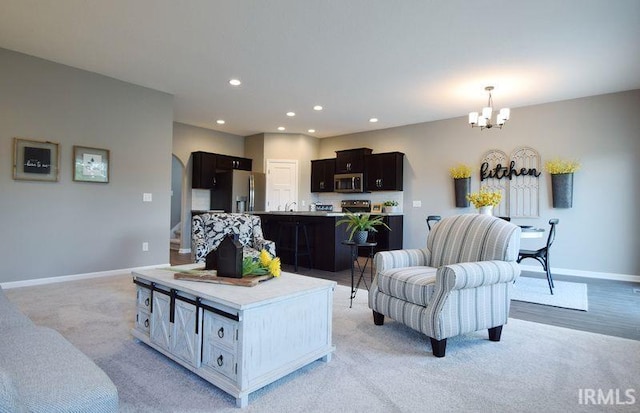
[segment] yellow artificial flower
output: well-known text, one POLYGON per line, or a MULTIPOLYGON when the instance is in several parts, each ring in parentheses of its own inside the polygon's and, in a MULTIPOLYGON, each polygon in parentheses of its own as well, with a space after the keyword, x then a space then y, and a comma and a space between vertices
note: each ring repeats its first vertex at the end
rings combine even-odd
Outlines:
POLYGON ((467 200, 474 204, 475 207, 478 208, 485 206, 494 206, 498 205, 501 201, 502 195, 501 191, 490 191, 486 188, 482 187, 479 192, 467 194, 467 200))
POLYGON ((449 169, 450 174, 452 178, 457 179, 463 178, 467 178, 471 177, 472 172, 470 167, 468 165, 464 164, 459 164, 449 169))
POLYGON ((545 169, 551 174, 558 174, 573 173, 580 169, 580 163, 577 161, 568 160, 564 160, 557 158, 547 161, 545 164, 545 169))
POLYGON ((269 272, 275 277, 279 277, 281 273, 281 266, 280 259, 281 258, 277 257, 273 259, 272 259, 268 265, 269 272))
POLYGON ((262 249, 260 253, 259 259, 262 266, 267 267, 268 267, 272 260, 272 258, 270 254, 264 249, 262 249))

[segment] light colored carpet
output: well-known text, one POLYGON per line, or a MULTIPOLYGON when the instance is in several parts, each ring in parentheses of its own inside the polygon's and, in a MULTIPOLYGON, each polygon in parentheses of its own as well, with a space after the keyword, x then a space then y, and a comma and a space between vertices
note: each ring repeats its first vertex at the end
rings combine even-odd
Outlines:
POLYGON ((587 311, 588 309, 588 300, 587 285, 583 283, 563 282, 554 280, 554 295, 550 294, 547 278, 519 277, 513 285, 511 292, 511 298, 514 300, 534 303, 557 307, 587 311))
POLYGON ((129 275, 124 275, 40 286, 6 290, 8 297, 37 323, 55 328, 95 361, 111 378, 119 390, 121 412, 342 412, 394 412, 463 411, 467 412, 612 411, 637 412, 640 401, 640 342, 512 319, 503 329, 501 342, 489 342, 486 330, 449 339, 446 358, 438 359, 431 355, 428 338, 390 319, 383 326, 374 326, 366 300, 366 291, 360 291, 349 309, 349 289, 339 285, 336 290, 333 312, 333 339, 336 350, 330 363, 318 361, 267 386, 249 396, 249 406, 243 410, 235 409, 235 399, 131 337, 130 333, 135 315, 135 290, 129 275), (597 406, 580 404, 579 389, 619 389, 623 397, 625 389, 634 389, 638 402, 634 405, 597 406))

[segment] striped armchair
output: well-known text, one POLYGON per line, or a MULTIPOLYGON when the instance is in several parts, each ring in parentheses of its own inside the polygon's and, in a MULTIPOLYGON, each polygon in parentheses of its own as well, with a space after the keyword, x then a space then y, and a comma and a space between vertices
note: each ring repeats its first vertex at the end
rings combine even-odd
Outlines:
POLYGON ((426 248, 378 252, 374 258, 376 274, 369 293, 369 306, 373 311, 374 324, 383 325, 385 315, 427 335, 430 339, 434 357, 444 357, 448 337, 488 328, 490 341, 499 341, 503 325, 507 323, 510 304, 510 286, 521 273, 517 262, 520 240, 520 228, 504 220, 491 216, 476 214, 464 214, 445 218, 435 224, 429 233, 426 248))

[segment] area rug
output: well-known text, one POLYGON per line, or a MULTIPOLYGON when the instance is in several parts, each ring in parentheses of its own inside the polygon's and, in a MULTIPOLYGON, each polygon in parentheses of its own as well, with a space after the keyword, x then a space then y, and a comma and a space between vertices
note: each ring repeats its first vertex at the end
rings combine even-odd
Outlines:
POLYGON ((548 283, 545 278, 519 277, 512 286, 511 295, 512 300, 528 302, 545 305, 584 311, 588 311, 588 302, 587 285, 583 283, 578 283, 558 281, 554 281, 554 295, 550 294, 548 283))
POLYGON ((249 406, 244 409, 235 408, 235 399, 132 337, 130 333, 135 317, 135 287, 128 275, 6 290, 7 296, 38 324, 56 329, 100 366, 114 382, 119 392, 121 413, 140 412, 303 413, 342 412, 392 413, 417 412, 591 412, 606 411, 637 412, 640 395, 638 376, 640 369, 640 341, 625 339, 512 319, 503 327, 501 342, 490 342, 485 330, 448 339, 446 358, 432 357, 428 338, 388 318, 383 326, 374 325, 366 294, 358 294, 349 309, 349 287, 336 286, 333 309, 333 343, 336 349, 330 362, 317 361, 249 395, 249 406), (620 404, 611 404, 612 400, 585 396, 601 392, 604 396, 617 391, 620 404))

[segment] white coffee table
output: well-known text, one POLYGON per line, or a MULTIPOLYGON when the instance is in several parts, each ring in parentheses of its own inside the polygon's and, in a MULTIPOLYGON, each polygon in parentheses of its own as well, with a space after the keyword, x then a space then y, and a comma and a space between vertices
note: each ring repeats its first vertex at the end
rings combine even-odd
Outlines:
MULTIPOLYGON (((237 407, 246 407, 250 393, 318 359, 328 362, 335 348, 332 344, 332 307, 335 282, 283 272, 280 277, 263 282, 254 287, 235 286, 174 279, 174 272, 166 269, 132 271, 137 290, 137 308, 136 323, 131 335, 235 397, 237 407)), ((190 264, 178 268, 193 269, 199 264, 190 264)))

